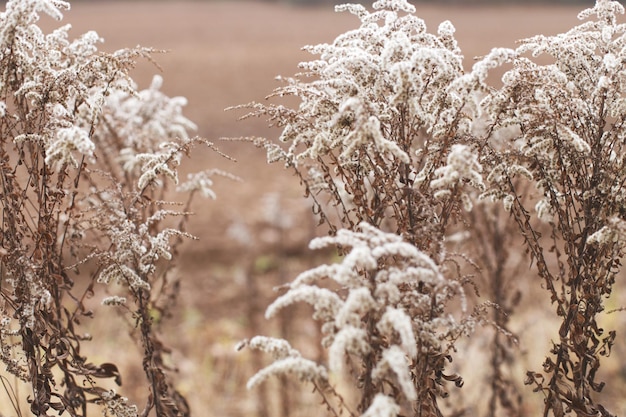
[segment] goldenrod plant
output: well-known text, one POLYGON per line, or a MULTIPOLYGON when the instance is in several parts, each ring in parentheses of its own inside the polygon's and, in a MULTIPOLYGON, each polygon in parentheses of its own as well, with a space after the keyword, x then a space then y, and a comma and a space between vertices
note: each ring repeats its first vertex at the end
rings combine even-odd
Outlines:
POLYGON ((499 62, 513 65, 502 77, 503 87, 487 90, 480 107, 487 121, 483 138, 488 152, 484 155, 490 167, 488 196, 502 198, 525 241, 537 275, 549 295, 561 324, 541 371, 528 371, 527 382, 545 397, 545 415, 611 415, 599 394, 606 384, 597 378, 603 356, 608 356, 617 340, 615 330, 600 328, 598 319, 605 309, 605 301, 611 296, 621 265, 624 243, 624 131, 625 112, 624 101, 625 24, 618 23, 618 16, 624 14, 624 7, 616 1, 598 0, 595 6, 580 13, 579 18, 584 22, 565 33, 554 36, 539 35, 522 41, 517 49, 493 51, 499 62), (540 194, 535 201, 523 200, 519 182, 513 180, 512 167, 521 167, 540 194), (548 64, 538 63, 534 59, 548 56, 548 64))
MULTIPOLYGON (((521 41, 517 49, 495 48, 466 71, 451 22, 443 22, 432 34, 407 0, 381 0, 373 3, 373 11, 354 3, 336 8, 357 16, 361 26, 338 36, 332 43, 304 47, 318 58, 301 64, 302 71, 273 92, 268 103, 251 103, 236 108, 250 110, 244 117, 264 117, 281 129, 279 140, 252 138, 255 144, 266 149, 269 162, 280 162, 297 174, 328 236, 311 241, 311 248, 337 247, 339 261, 302 272, 265 312, 270 319, 282 308, 300 301, 310 304, 323 334, 328 359, 318 363, 305 358, 285 341, 260 336, 241 344, 271 353, 276 360, 249 380, 253 387, 272 374, 292 374, 314 385, 330 415, 371 416, 438 416, 463 412, 467 406, 442 406, 442 399, 453 395, 446 382, 464 383, 451 365, 459 338, 472 335, 478 324, 491 323, 500 336, 516 342, 506 325, 520 299, 515 290, 507 288, 504 269, 513 244, 524 244, 536 278, 531 284, 547 289, 561 324, 541 371, 528 370, 525 382, 543 397, 543 415, 613 416, 602 399, 603 384, 597 377, 601 362, 617 341, 615 330, 600 328, 597 319, 612 291, 620 266, 626 229, 624 215, 625 25, 616 21, 625 10, 617 1, 601 0, 578 16, 585 21, 564 34, 549 37, 541 35, 521 41), (476 275, 485 275, 492 299, 475 297, 476 275), (294 109, 274 102, 284 96, 295 96, 300 102, 294 109), (500 87, 494 87, 493 69, 504 71, 500 87)), ((489 415, 523 415, 519 389, 501 370, 506 358, 502 339, 496 338, 492 347, 489 415)))
POLYGON ((106 53, 97 49, 102 40, 95 32, 88 32, 71 41, 69 24, 45 34, 37 24, 42 14, 61 20, 70 3, 59 0, 9 0, 0 16, 0 180, 2 214, 0 236, 0 357, 7 371, 27 385, 30 410, 22 409, 16 395, 11 396, 15 415, 58 415, 83 416, 94 413, 110 416, 184 416, 190 414, 184 397, 176 390, 166 347, 160 339, 157 317, 165 318, 178 290, 173 261, 182 239, 194 237, 184 231, 192 195, 197 192, 211 197, 211 170, 191 176, 188 181, 179 183, 177 169, 185 153, 204 141, 191 135, 196 126, 181 114, 186 102, 182 97, 169 98, 159 90, 163 79, 157 75, 148 89, 139 91, 129 74, 138 59, 151 59, 154 50, 139 47, 106 53), (99 333, 86 334, 83 324, 97 314, 110 314, 137 339, 145 380, 145 405, 133 404, 122 395, 123 389, 101 379, 122 385, 122 375, 113 358, 103 363, 95 363, 80 351, 87 344, 99 344, 99 333), (175 201, 171 184, 178 184, 183 203, 175 201), (87 302, 94 295, 102 298, 100 309, 87 302), (109 313, 111 307, 119 311, 119 315, 109 313))

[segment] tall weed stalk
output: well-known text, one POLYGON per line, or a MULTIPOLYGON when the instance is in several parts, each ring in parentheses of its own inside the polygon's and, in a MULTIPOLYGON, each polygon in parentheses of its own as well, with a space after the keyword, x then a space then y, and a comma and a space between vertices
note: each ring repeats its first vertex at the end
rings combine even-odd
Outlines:
POLYGON ((501 193, 525 241, 537 273, 549 295, 561 324, 555 341, 541 371, 528 371, 526 383, 534 386, 545 398, 545 415, 612 415, 596 397, 606 383, 596 380, 602 358, 608 356, 616 339, 616 331, 599 328, 598 321, 621 266, 624 244, 624 165, 625 161, 624 122, 626 118, 624 99, 625 26, 616 20, 625 10, 618 2, 599 0, 594 7, 580 13, 579 18, 587 21, 565 33, 550 37, 538 36, 524 40, 516 50, 498 52, 514 67, 503 76, 503 88, 489 92, 482 106, 489 119, 488 138, 493 168, 491 174, 494 193, 501 193), (540 194, 539 199, 523 201, 518 183, 512 181, 507 167, 524 166, 540 194), (549 64, 534 63, 532 57, 549 56, 549 64), (506 127, 513 128, 512 134, 498 134, 506 127))
MULTIPOLYGON (((60 0, 11 0, 0 17, 0 179, 2 213, 0 235, 0 358, 8 372, 29 386, 30 414, 86 416, 96 403, 106 416, 182 416, 190 414, 184 397, 175 389, 166 347, 160 339, 157 319, 166 317, 178 290, 172 260, 182 238, 194 238, 183 230, 193 193, 211 194, 211 170, 193 176, 177 188, 187 193, 185 205, 169 201, 167 181, 178 183, 177 168, 183 156, 201 140, 188 136, 195 126, 181 114, 185 99, 168 97, 159 91, 162 80, 157 75, 149 89, 140 92, 128 74, 137 59, 149 59, 155 51, 141 47, 106 53, 97 50, 101 39, 92 31, 70 41, 68 24, 46 34, 37 25, 42 13, 60 21, 69 4, 60 0), (114 362, 94 363, 80 351, 86 343, 99 341, 100 334, 87 335, 82 325, 97 312, 114 317, 116 313, 98 310, 89 299, 106 291, 102 304, 118 310, 139 344, 145 376, 145 405, 141 409, 116 392, 103 378, 122 385, 122 375, 114 362)), ((15 403, 16 414, 24 413, 15 403)))
POLYGON ((296 95, 302 102, 295 111, 281 105, 251 104, 245 107, 254 109, 248 116, 264 116, 283 129, 280 141, 287 145, 256 139, 256 143, 267 148, 269 161, 281 161, 295 171, 313 202, 313 209, 332 236, 312 241, 312 247, 337 246, 341 257, 341 263, 321 266, 299 275, 265 313, 270 317, 285 306, 300 300, 312 304, 325 336, 322 343, 329 351, 328 367, 311 363, 281 341, 253 337, 249 346, 273 352, 279 360, 250 380, 253 386, 271 373, 292 372, 313 382, 331 412, 338 414, 347 410, 352 415, 394 415, 399 412, 431 417, 440 414, 438 399, 447 397, 446 380, 462 386, 461 376, 446 371, 459 337, 471 333, 476 323, 485 317, 484 305, 468 311, 464 286, 470 278, 461 272, 467 261, 446 250, 446 239, 462 230, 464 213, 472 208, 472 196, 484 189, 477 143, 470 134, 471 120, 466 113, 467 103, 464 93, 462 58, 449 22, 442 23, 435 35, 428 32, 423 21, 413 15, 414 7, 404 1, 377 1, 373 13, 356 4, 337 7, 359 17, 361 28, 342 34, 331 44, 305 48, 321 58, 301 65, 303 72, 271 96, 296 95), (331 374, 345 372, 350 375, 361 396, 352 408, 332 386, 331 374), (335 404, 327 396, 326 389, 335 394, 335 404), (452 302, 462 306, 453 315, 452 302))

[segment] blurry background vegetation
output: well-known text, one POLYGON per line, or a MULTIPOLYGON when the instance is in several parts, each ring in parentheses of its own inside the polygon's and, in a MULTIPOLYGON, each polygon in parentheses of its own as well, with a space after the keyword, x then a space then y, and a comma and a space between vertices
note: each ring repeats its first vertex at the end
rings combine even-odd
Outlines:
MULTIPOLYGON (((411 3, 415 4, 424 3, 437 4, 464 5, 487 4, 531 4, 529 3, 537 4, 541 3, 548 4, 561 4, 565 5, 570 4, 587 4, 591 6, 593 4, 593 0, 410 0, 411 3)), ((303 5, 326 4, 333 4, 354 3, 355 1, 327 0, 260 0, 262 1, 280 3, 299 4, 303 5)), ((365 4, 370 4, 374 1, 356 1, 358 3, 365 4)))
MULTIPOLYGON (((411 3, 415 4, 424 3, 435 4, 466 5, 491 4, 489 5, 506 4, 557 4, 565 5, 586 4, 590 6, 594 3, 594 0, 410 0, 411 3)), ((258 0, 263 2, 292 4, 305 5, 328 4, 339 4, 350 3, 371 4, 374 0, 355 1, 353 0, 258 0)), ((623 4, 625 1, 619 1, 623 4)), ((220 0, 224 1, 228 0, 220 0)))
MULTIPOLYGON (((440 4, 459 6, 468 5, 501 5, 512 4, 521 5, 528 4, 563 5, 586 5, 590 7, 595 3, 595 0, 408 0, 413 4, 429 4, 433 5, 440 4)), ((366 5, 370 5, 376 0, 251 0, 259 2, 266 3, 287 4, 308 6, 353 3, 357 3, 366 5)), ((114 2, 116 0, 69 0, 73 3, 114 2)), ((199 2, 211 2, 234 3, 240 0, 195 0, 199 2)), ((137 2, 178 2, 186 0, 133 0, 137 2)), ((625 4, 626 0, 620 0, 620 3, 625 4)))

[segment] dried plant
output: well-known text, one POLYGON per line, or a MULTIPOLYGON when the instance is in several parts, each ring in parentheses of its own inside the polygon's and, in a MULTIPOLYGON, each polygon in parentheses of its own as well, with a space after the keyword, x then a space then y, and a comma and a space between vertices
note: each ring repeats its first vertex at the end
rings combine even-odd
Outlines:
POLYGON ((494 329, 490 343, 485 342, 489 347, 487 357, 489 363, 484 365, 489 368, 488 380, 490 391, 487 404, 487 416, 523 416, 521 387, 521 381, 516 381, 512 374, 516 363, 516 357, 519 352, 518 338, 512 329, 510 323, 522 301, 520 276, 524 276, 524 269, 527 265, 523 257, 514 257, 514 248, 521 243, 516 235, 516 225, 508 220, 508 213, 501 206, 487 203, 479 206, 468 214, 468 220, 471 225, 466 237, 459 242, 461 253, 471 253, 478 267, 480 279, 476 280, 482 296, 494 302, 495 306, 491 313, 494 329))
MULTIPOLYGON (((332 44, 306 47, 321 59, 301 64, 303 72, 275 91, 271 97, 293 95, 302 101, 295 111, 280 105, 254 103, 240 107, 254 109, 247 117, 264 116, 283 129, 280 139, 287 147, 262 139, 252 139, 267 150, 269 162, 281 161, 296 172, 314 203, 314 211, 334 236, 312 242, 312 247, 337 245, 343 258, 341 264, 321 266, 299 276, 266 313, 271 317, 280 307, 302 300, 315 306, 314 318, 320 320, 329 354, 328 369, 292 353, 282 357, 251 380, 252 386, 271 373, 293 371, 301 378, 312 381, 323 396, 328 389, 337 394, 335 404, 324 395, 326 405, 336 414, 347 411, 352 415, 394 415, 398 412, 423 416, 441 415, 437 399, 449 395, 443 385, 446 379, 462 386, 461 376, 445 373, 458 337, 471 333, 475 325, 485 317, 485 305, 479 305, 472 314, 466 310, 464 284, 470 279, 459 270, 466 260, 446 250, 446 239, 462 230, 464 212, 472 208, 472 198, 484 188, 478 148, 471 135, 462 58, 449 21, 441 24, 436 35, 428 32, 423 21, 412 14, 416 9, 405 1, 377 1, 373 13, 358 5, 337 6, 339 11, 349 11, 361 20, 360 28, 339 36, 332 44), (327 375, 342 371, 344 360, 361 395, 355 411, 351 411, 343 395, 330 387, 327 375), (448 307, 453 302, 462 306, 455 316, 448 307)), ((266 350, 273 339, 251 339, 250 346, 266 350)))
POLYGON ((277 144, 256 140, 267 148, 269 162, 282 161, 294 169, 315 201, 316 210, 332 232, 342 227, 354 228, 362 221, 404 234, 406 239, 435 256, 448 220, 462 207, 471 207, 468 188, 482 189, 480 166, 472 155, 472 144, 467 134, 469 120, 464 110, 463 84, 456 81, 463 75, 462 58, 453 35, 454 29, 449 22, 441 23, 437 35, 426 32, 425 22, 409 13, 415 9, 404 1, 375 3, 376 12, 371 13, 359 5, 338 6, 338 11, 350 11, 361 19, 361 28, 342 34, 330 45, 309 46, 304 49, 321 56, 319 60, 302 63, 303 72, 297 78, 284 80, 287 85, 276 90, 271 97, 295 96, 302 101, 298 109, 289 109, 282 105, 249 104, 256 110, 246 117, 267 116, 272 124, 283 128, 280 141, 290 145, 285 150, 277 144), (420 237, 423 233, 440 235, 430 243, 420 237))
POLYGON ((549 292, 562 324, 542 372, 528 371, 526 381, 545 397, 544 415, 612 416, 594 396, 605 384, 595 380, 602 357, 609 355, 617 333, 599 328, 597 318, 616 280, 624 243, 624 99, 625 25, 616 22, 624 7, 611 0, 599 0, 594 8, 582 12, 580 18, 598 17, 555 37, 539 36, 522 41, 518 49, 495 48, 466 74, 452 24, 443 22, 435 35, 428 32, 423 21, 413 15, 416 9, 404 0, 375 1, 372 12, 357 4, 336 7, 359 17, 361 27, 338 36, 333 43, 304 48, 320 58, 300 65, 303 70, 267 98, 298 97, 300 105, 294 109, 271 102, 238 106, 252 111, 246 117, 267 117, 270 124, 283 129, 279 141, 250 138, 266 149, 269 162, 282 162, 296 173, 330 237, 313 240, 311 247, 336 246, 341 260, 300 274, 265 312, 269 318, 284 306, 303 301, 311 305, 325 335, 323 345, 328 348, 328 364, 307 360, 285 341, 261 337, 246 342, 250 347, 272 353, 277 360, 250 380, 252 387, 274 373, 291 373, 313 384, 330 413, 369 416, 441 416, 443 411, 437 400, 446 395, 441 379, 450 379, 461 385, 460 375, 447 375, 445 370, 460 335, 469 335, 476 324, 487 320, 487 303, 478 303, 468 315, 464 285, 475 284, 467 270, 477 266, 492 287, 488 293, 496 303, 493 323, 497 329, 490 357, 493 380, 487 413, 522 415, 520 392, 502 369, 511 360, 502 338, 514 340, 507 323, 520 298, 509 285, 509 248, 523 240, 541 283, 549 292), (346 373, 351 377, 359 398, 354 408, 334 377, 346 373), (491 70, 510 64, 499 89, 488 84, 491 70), (502 201, 509 218, 505 218, 488 200, 502 201), (532 61, 542 54, 552 58, 547 65, 532 61), (464 247, 464 253, 456 254, 451 248, 464 247), (542 196, 533 198, 532 189, 538 189, 542 196), (502 236, 517 229, 519 235, 502 236))
MULTIPOLYGON (((179 288, 174 276, 172 259, 182 238, 193 238, 183 230, 192 196, 197 192, 211 196, 211 171, 192 176, 177 188, 187 193, 185 206, 168 201, 166 177, 178 184, 177 168, 183 155, 202 140, 188 136, 195 126, 181 114, 185 99, 168 97, 159 91, 162 79, 157 76, 148 90, 139 91, 128 74, 137 59, 148 58, 156 51, 140 48, 105 53, 98 50, 99 36, 92 31, 70 41, 68 24, 46 35, 37 24, 42 13, 60 20, 69 3, 59 0, 10 0, 0 18, 0 173, 2 200, 2 227, 0 233, 0 357, 7 370, 29 386, 28 399, 32 415, 58 415, 86 416, 94 403, 108 416, 182 416, 190 414, 184 398, 176 391, 166 357, 169 351, 160 340, 157 317, 166 317, 179 288), (99 379, 106 378, 121 386, 122 375, 113 362, 94 364, 80 351, 83 345, 100 334, 87 335, 81 325, 95 314, 87 299, 106 290, 102 303, 117 309, 141 347, 147 401, 142 411, 99 379)), ((15 403, 16 414, 23 414, 15 403)))
POLYGON ((528 371, 527 381, 545 396, 545 415, 612 415, 592 394, 602 391, 604 383, 596 380, 602 357, 609 355, 616 336, 615 331, 601 329, 596 321, 604 309, 604 302, 611 294, 623 252, 625 159, 624 124, 626 113, 624 106, 625 25, 617 23, 617 16, 625 11, 617 1, 598 0, 595 6, 580 13, 579 18, 589 20, 563 34, 551 37, 539 36, 524 40, 516 50, 495 51, 514 67, 503 76, 504 87, 489 92, 483 103, 484 113, 489 119, 487 136, 492 153, 491 190, 488 194, 502 196, 523 236, 537 271, 562 322, 557 340, 543 365, 543 372, 528 371), (523 166, 542 196, 529 208, 527 200, 522 200, 519 185, 511 179, 510 167, 523 166), (551 58, 549 64, 536 64, 528 55, 532 57, 546 55, 551 58), (499 134, 506 126, 512 134, 499 134))
MULTIPOLYGON (((394 409, 411 409, 412 404, 418 403, 425 414, 436 411, 436 397, 447 395, 442 385, 445 380, 454 382, 461 387, 463 383, 460 375, 446 375, 444 369, 456 339, 471 330, 474 322, 470 319, 458 323, 453 316, 444 314, 447 302, 464 291, 459 283, 445 278, 435 263, 426 255, 394 233, 385 233, 363 222, 355 233, 342 228, 334 237, 318 238, 312 241, 311 246, 317 248, 335 245, 351 249, 339 264, 323 265, 301 274, 290 284, 287 292, 272 303, 266 312, 266 317, 271 318, 284 308, 296 302, 306 302, 313 306, 315 319, 322 323, 322 345, 328 349, 329 357, 328 369, 301 357, 298 352, 290 348, 286 355, 279 355, 276 361, 250 380, 249 387, 253 387, 272 374, 295 373, 300 379, 312 381, 322 395, 327 389, 336 394, 340 405, 345 407, 341 396, 330 388, 329 374, 340 374, 346 365, 356 379, 355 383, 363 393, 357 409, 372 413, 381 401, 393 405, 394 409), (324 285, 325 280, 332 280, 334 285, 324 285), (428 383, 416 385, 414 379, 428 383)), ((271 351, 276 343, 287 343, 256 336, 248 343, 254 348, 271 351)), ((341 413, 328 401, 327 406, 336 414, 341 413)))

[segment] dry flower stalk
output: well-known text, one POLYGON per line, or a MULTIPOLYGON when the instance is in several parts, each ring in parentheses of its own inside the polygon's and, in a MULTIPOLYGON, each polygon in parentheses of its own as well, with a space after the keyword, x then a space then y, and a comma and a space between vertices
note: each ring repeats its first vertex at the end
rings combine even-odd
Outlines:
POLYGON ((162 79, 157 75, 149 88, 140 92, 128 74, 137 59, 149 59, 155 51, 145 48, 126 49, 107 54, 98 50, 99 36, 92 31, 70 41, 68 25, 46 34, 36 25, 42 13, 59 20, 70 3, 60 0, 10 0, 0 18, 0 184, 2 214, 0 236, 0 358, 8 371, 30 386, 30 412, 34 415, 60 414, 86 417, 95 402, 106 416, 184 416, 190 414, 184 398, 176 390, 165 358, 169 351, 159 339, 159 328, 153 316, 166 317, 178 289, 172 261, 181 238, 193 238, 183 230, 192 196, 197 192, 212 197, 210 171, 193 177, 179 187, 186 192, 184 210, 172 209, 181 204, 168 202, 167 181, 178 183, 177 169, 184 155, 201 140, 188 135, 196 127, 182 115, 185 98, 169 98, 160 91, 162 79), (106 377, 121 386, 122 376, 115 363, 94 364, 80 350, 90 338, 98 339, 99 335, 85 336, 80 324, 95 314, 86 303, 102 286, 110 287, 101 303, 127 317, 119 323, 140 329, 133 333, 142 349, 147 401, 142 410, 98 380, 106 377))
MULTIPOLYGON (((595 379, 603 356, 608 356, 616 339, 615 331, 598 328, 597 319, 614 285, 625 243, 625 99, 626 25, 616 22, 625 9, 616 1, 601 0, 578 16, 585 21, 562 35, 525 39, 517 49, 495 48, 465 73, 451 22, 443 22, 433 35, 406 0, 377 0, 372 11, 354 3, 336 8, 356 15, 362 25, 337 37, 334 42, 305 48, 320 58, 300 64, 303 72, 289 79, 269 97, 296 96, 301 102, 295 110, 269 102, 238 106, 252 111, 246 117, 265 117, 282 131, 278 142, 253 137, 252 142, 266 149, 269 162, 281 161, 298 175, 321 223, 326 225, 331 236, 314 240, 310 247, 336 246, 342 258, 338 263, 319 266, 299 275, 267 310, 268 318, 294 302, 310 303, 325 335, 323 345, 328 348, 328 363, 319 368, 299 357, 297 376, 314 384, 330 414, 442 416, 439 399, 448 396, 442 381, 451 380, 460 386, 462 377, 444 373, 459 337, 471 335, 477 323, 488 321, 488 306, 494 304, 496 335, 491 363, 496 381, 491 385, 490 414, 521 415, 519 394, 501 370, 506 358, 501 336, 515 340, 505 326, 519 300, 515 291, 506 291, 503 269, 508 257, 507 247, 495 248, 496 242, 513 245, 516 240, 503 238, 501 226, 525 243, 541 284, 548 290, 562 324, 541 372, 528 371, 526 381, 545 397, 544 415, 613 416, 595 395, 605 384, 595 379), (495 288, 490 293, 500 305, 486 302, 467 309, 464 285, 475 282, 465 272, 474 264, 495 288), (360 399, 352 410, 327 375, 349 374, 360 399), (512 64, 498 89, 488 83, 491 70, 512 64), (552 58, 549 65, 533 62, 541 54, 552 58), (451 249, 464 240, 464 253, 457 254, 451 249), (542 194, 537 200, 526 193, 534 187, 542 194), (494 202, 501 202, 509 218, 494 207, 494 202), (478 237, 468 245, 467 236, 478 237)), ((273 364, 260 373, 293 371, 273 364)), ((250 347, 266 349, 264 339, 254 339, 250 347)))

